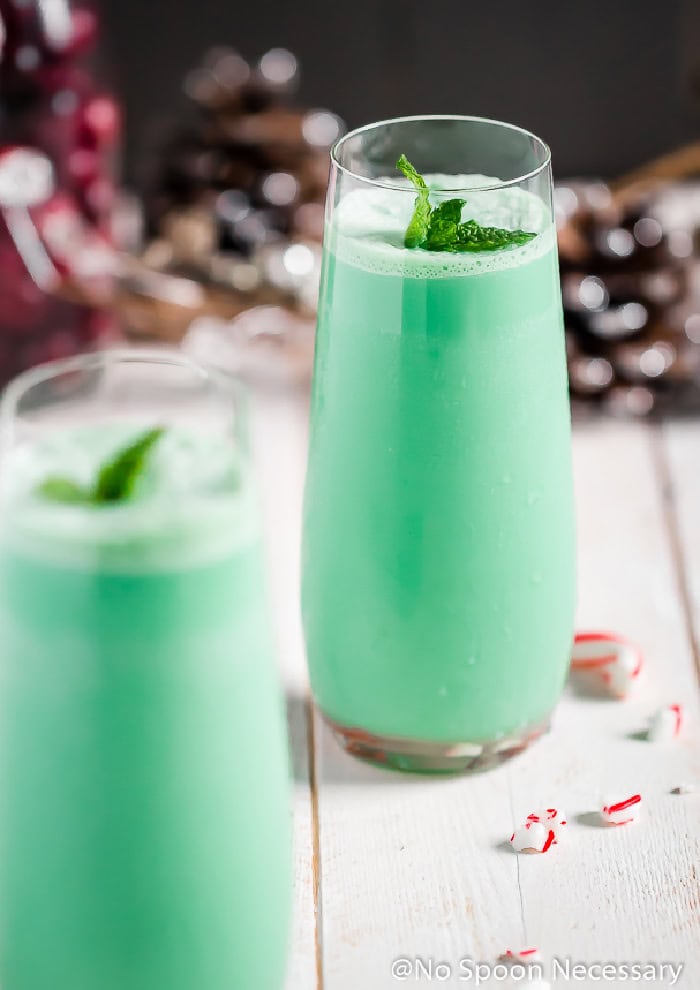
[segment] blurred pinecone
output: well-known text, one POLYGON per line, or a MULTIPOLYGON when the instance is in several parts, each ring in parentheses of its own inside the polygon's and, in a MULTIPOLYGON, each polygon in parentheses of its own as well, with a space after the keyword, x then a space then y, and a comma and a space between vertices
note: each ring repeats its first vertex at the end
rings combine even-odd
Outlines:
MULTIPOLYGON (((149 239, 142 258, 149 268, 192 280, 215 293, 224 293, 234 312, 254 306, 278 305, 310 317, 315 313, 320 261, 329 148, 344 131, 343 121, 329 110, 300 108, 292 101, 300 73, 296 56, 284 49, 271 49, 253 66, 232 48, 217 47, 206 54, 201 65, 188 74, 183 86, 194 113, 170 135, 160 151, 155 182, 147 203, 149 239)), ((161 328, 164 335, 177 336, 183 328, 161 328)))
POLYGON ((697 232, 700 225, 700 184, 687 183, 670 185, 629 198, 615 197, 604 183, 576 181, 557 185, 555 195, 571 392, 574 403, 593 403, 619 415, 643 416, 658 408, 700 408, 700 301, 697 288, 697 232))

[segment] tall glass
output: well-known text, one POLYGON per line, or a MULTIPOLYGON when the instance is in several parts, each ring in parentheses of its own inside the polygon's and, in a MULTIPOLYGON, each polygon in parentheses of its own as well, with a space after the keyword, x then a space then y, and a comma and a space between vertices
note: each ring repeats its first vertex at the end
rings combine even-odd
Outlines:
POLYGON ((0 983, 9 990, 156 990, 229 990, 233 987, 280 990, 284 973, 291 881, 289 790, 285 730, 268 629, 255 494, 234 386, 173 352, 123 352, 87 356, 40 367, 9 385, 0 413, 0 983), (151 450, 129 500, 96 504, 50 498, 39 489, 50 475, 90 487, 103 463, 150 427, 166 428, 151 450))
POLYGON ((334 147, 328 200, 311 419, 311 440, 305 503, 303 613, 313 690, 319 707, 348 752, 401 769, 458 770, 487 766, 519 750, 545 730, 566 677, 573 631, 574 553, 570 428, 549 150, 536 136, 510 125, 470 117, 412 117, 372 124, 347 135, 334 147), (449 197, 467 200, 461 219, 537 234, 530 242, 493 251, 459 252, 405 248, 404 239, 417 195, 394 166, 402 153, 428 178, 433 206, 449 197))

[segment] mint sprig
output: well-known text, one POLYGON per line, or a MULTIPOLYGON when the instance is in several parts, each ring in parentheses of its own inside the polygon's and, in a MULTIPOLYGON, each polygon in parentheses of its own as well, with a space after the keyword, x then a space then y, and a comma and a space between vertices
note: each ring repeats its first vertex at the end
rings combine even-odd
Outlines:
POLYGON ((462 211, 467 201, 459 198, 449 199, 432 208, 429 201, 429 190, 425 181, 405 156, 401 155, 396 164, 397 168, 411 181, 418 191, 413 216, 406 231, 404 243, 407 248, 421 248, 432 251, 471 252, 494 251, 511 246, 524 244, 533 239, 537 234, 519 229, 514 230, 483 226, 473 219, 461 221, 462 211))
POLYGON ((525 244, 534 238, 537 234, 519 229, 513 230, 479 225, 475 220, 468 220, 459 225, 456 246, 447 249, 461 251, 495 251, 509 246, 525 244))
POLYGON ((69 504, 77 504, 90 502, 90 492, 82 486, 70 479, 60 476, 51 476, 43 481, 37 488, 37 492, 49 500, 69 504))
POLYGON ((422 246, 429 250, 435 251, 448 250, 454 250, 453 245, 459 243, 462 210, 466 203, 464 199, 455 198, 441 202, 431 213, 426 239, 422 246))
POLYGON ((142 473, 151 449, 163 435, 164 429, 159 427, 148 431, 120 451, 111 459, 101 466, 93 491, 93 502, 118 502, 129 498, 133 493, 137 481, 142 473))
POLYGON ((415 202, 414 214, 406 231, 404 243, 407 248, 413 248, 422 246, 428 234, 431 212, 429 200, 429 189, 424 179, 415 169, 408 160, 405 155, 401 155, 396 164, 397 168, 412 182, 418 193, 415 202))
POLYGON ((100 505, 117 503, 127 500, 133 495, 138 481, 143 472, 151 450, 164 434, 164 428, 158 427, 145 432, 104 462, 100 467, 94 483, 90 486, 83 486, 71 479, 61 476, 52 476, 44 480, 37 488, 37 493, 50 500, 67 504, 100 505))

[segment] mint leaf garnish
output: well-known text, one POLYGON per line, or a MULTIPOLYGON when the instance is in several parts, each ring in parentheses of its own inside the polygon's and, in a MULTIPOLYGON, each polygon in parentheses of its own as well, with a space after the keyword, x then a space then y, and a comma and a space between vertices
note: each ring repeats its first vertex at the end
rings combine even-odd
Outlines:
POLYGON ((444 250, 454 250, 453 245, 457 244, 459 239, 459 230, 461 223, 461 214, 466 201, 462 199, 455 198, 442 202, 432 211, 424 247, 429 250, 437 251, 444 250))
POLYGON ((45 498, 66 504, 86 504, 95 505, 125 501, 130 498, 143 471, 150 451, 166 430, 161 427, 149 430, 121 449, 101 465, 94 483, 91 487, 82 486, 70 479, 60 476, 52 476, 44 480, 37 488, 37 493, 45 498))
POLYGON ((418 193, 415 202, 414 213, 405 234, 404 243, 407 248, 413 248, 422 246, 427 236, 431 214, 431 209, 429 201, 429 191, 424 179, 415 169, 407 159, 405 155, 401 155, 395 166, 412 182, 418 193))
POLYGON ((90 501, 90 492, 72 480, 61 476, 51 476, 43 481, 37 488, 38 493, 49 500, 71 504, 85 503, 90 501))
POLYGON ((445 200, 433 209, 429 201, 429 191, 424 179, 407 159, 405 155, 401 155, 396 166, 414 185, 418 191, 414 213, 406 232, 404 243, 407 248, 421 248, 432 251, 471 252, 494 251, 511 246, 524 244, 533 239, 537 234, 519 229, 515 230, 483 226, 473 219, 461 221, 462 211, 467 201, 459 198, 445 200))
POLYGON ((522 245, 533 239, 537 234, 518 229, 514 230, 492 227, 485 227, 480 225, 474 220, 468 220, 459 225, 456 244, 446 249, 456 251, 494 251, 513 245, 522 245))
POLYGON ((98 503, 123 501, 131 496, 137 481, 142 472, 151 449, 164 433, 164 428, 156 428, 148 431, 120 451, 100 468, 91 499, 98 503))

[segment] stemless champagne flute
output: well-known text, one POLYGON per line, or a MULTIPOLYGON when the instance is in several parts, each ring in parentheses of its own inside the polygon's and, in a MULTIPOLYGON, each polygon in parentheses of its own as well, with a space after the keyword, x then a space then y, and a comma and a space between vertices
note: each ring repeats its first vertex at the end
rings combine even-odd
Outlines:
POLYGON ((573 628, 574 554, 570 428, 549 150, 536 136, 507 124, 470 117, 414 117, 375 123, 345 136, 333 149, 324 246, 305 509, 303 615, 313 690, 319 707, 348 752, 401 769, 457 770, 487 766, 519 750, 545 730, 567 673, 573 628), (396 167, 401 154, 426 177, 428 189, 407 181, 396 167))
POLYGON ((174 352, 115 351, 62 361, 27 372, 8 387, 0 413, 0 981, 9 990, 155 990, 229 990, 233 987, 280 990, 284 973, 291 884, 289 789, 285 730, 268 629, 255 494, 235 386, 174 352))

